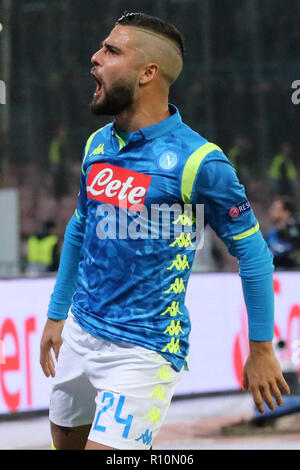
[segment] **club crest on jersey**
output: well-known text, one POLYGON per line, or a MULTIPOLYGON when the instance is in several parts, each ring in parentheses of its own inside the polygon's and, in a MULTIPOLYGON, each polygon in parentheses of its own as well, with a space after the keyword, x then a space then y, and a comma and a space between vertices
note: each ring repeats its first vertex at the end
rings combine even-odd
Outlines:
POLYGON ((164 152, 160 157, 158 161, 159 166, 163 169, 165 170, 169 170, 173 169, 177 165, 178 159, 177 155, 173 152, 169 151, 170 152, 166 151, 168 152, 164 152))
POLYGON ((245 212, 251 209, 250 201, 246 200, 234 206, 229 209, 229 216, 232 218, 236 218, 243 214, 245 212))
POLYGON ((87 196, 91 199, 97 200, 106 203, 121 207, 125 207, 135 211, 141 211, 145 200, 147 191, 151 181, 151 176, 124 168, 105 163, 95 163, 92 166, 87 179, 87 196))

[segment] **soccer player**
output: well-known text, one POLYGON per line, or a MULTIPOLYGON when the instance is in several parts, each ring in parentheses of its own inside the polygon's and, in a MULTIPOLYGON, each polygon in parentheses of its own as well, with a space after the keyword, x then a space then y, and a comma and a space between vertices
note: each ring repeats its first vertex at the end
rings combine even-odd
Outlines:
MULTIPOLYGON (((185 293, 195 252, 188 226, 195 225, 195 216, 173 215, 171 225, 182 229, 168 238, 162 236, 163 223, 151 219, 151 235, 146 212, 156 205, 204 205, 204 222, 213 228, 239 262, 243 290, 248 313, 250 352, 244 368, 244 389, 250 389, 259 412, 264 412, 263 398, 270 409, 282 404, 282 394, 289 391, 272 348, 273 328, 273 308, 272 257, 262 236, 256 219, 233 167, 219 147, 209 142, 182 122, 178 109, 168 102, 169 87, 178 78, 183 66, 184 45, 181 34, 175 27, 160 19, 141 13, 126 13, 118 21, 97 52, 93 55, 91 72, 96 81, 96 88, 90 108, 96 115, 114 115, 114 121, 91 135, 85 144, 77 209, 67 226, 57 279, 48 310, 48 317, 41 342, 40 362, 46 376, 54 376, 50 407, 50 418, 54 449, 149 449, 163 422, 176 386, 186 366, 189 347, 190 319, 185 303, 185 293), (57 362, 56 368, 51 353, 53 348, 57 362)), ((199 303, 201 303, 201 286, 199 286, 199 303)))

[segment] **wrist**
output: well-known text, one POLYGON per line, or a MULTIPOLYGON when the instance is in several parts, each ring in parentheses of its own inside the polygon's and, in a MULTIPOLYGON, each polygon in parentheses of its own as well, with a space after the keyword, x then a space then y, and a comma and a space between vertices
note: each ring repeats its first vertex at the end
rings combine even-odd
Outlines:
POLYGON ((273 352, 273 346, 272 341, 259 341, 249 340, 249 346, 251 355, 252 354, 257 354, 262 353, 273 352))
POLYGON ((67 316, 64 316, 64 317, 56 315, 48 314, 47 316, 47 320, 50 322, 64 322, 66 320, 67 316))

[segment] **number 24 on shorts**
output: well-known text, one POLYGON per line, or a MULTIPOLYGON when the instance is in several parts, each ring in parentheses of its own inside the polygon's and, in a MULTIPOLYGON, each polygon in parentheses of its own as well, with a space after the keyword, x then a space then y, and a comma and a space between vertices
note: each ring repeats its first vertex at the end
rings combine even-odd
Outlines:
MULTIPOLYGON (((125 396, 121 395, 118 402, 114 417, 117 423, 124 424, 125 426, 122 437, 127 439, 129 432, 132 423, 133 415, 128 415, 126 419, 120 417, 121 413, 125 400, 125 396)), ((98 431, 105 432, 106 430, 106 426, 102 426, 99 424, 100 418, 108 409, 113 407, 114 401, 114 397, 112 393, 104 392, 102 399, 102 404, 109 398, 109 402, 98 412, 93 429, 98 431)))

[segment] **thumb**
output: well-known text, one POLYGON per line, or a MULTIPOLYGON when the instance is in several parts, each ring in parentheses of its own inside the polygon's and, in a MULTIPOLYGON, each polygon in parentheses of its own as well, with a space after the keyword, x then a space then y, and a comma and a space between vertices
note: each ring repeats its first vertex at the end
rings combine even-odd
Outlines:
POLYGON ((62 341, 56 341, 54 342, 53 342, 52 346, 55 356, 57 362, 58 360, 60 348, 62 344, 62 341))

